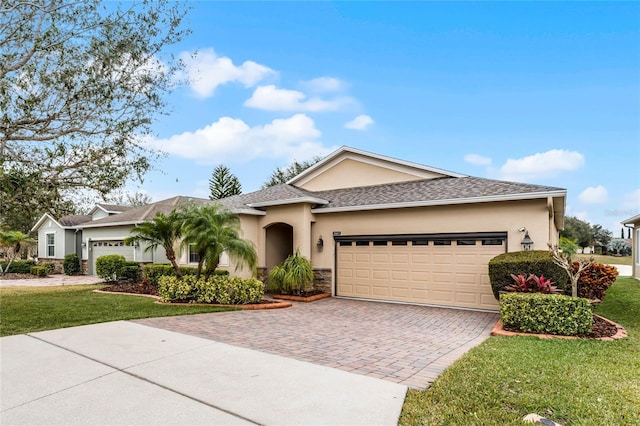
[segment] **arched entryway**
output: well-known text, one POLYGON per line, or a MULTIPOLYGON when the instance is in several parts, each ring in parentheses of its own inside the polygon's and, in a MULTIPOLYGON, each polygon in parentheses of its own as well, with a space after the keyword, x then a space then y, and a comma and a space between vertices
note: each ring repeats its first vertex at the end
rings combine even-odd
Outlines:
POLYGON ((266 229, 266 255, 265 257, 267 269, 270 269, 277 265, 282 263, 287 257, 293 254, 293 227, 285 223, 277 223, 269 225, 266 229))

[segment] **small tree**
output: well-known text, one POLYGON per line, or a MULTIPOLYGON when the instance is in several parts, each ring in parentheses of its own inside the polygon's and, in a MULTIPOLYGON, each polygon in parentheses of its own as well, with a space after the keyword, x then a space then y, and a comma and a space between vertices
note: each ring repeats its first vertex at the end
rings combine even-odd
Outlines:
POLYGON ((172 212, 167 215, 159 212, 152 221, 147 221, 135 226, 131 231, 132 236, 125 239, 124 242, 128 244, 138 242, 143 242, 147 244, 145 252, 152 251, 159 247, 163 247, 167 258, 175 270, 176 276, 180 277, 182 276, 176 257, 175 245, 181 234, 181 218, 176 212, 172 212))
POLYGON ((272 186, 280 184, 285 183, 302 172, 315 164, 323 158, 317 156, 312 159, 313 160, 300 162, 295 161, 285 169, 277 168, 271 175, 268 181, 263 184, 262 188, 266 188, 272 186))
POLYGON ((630 246, 629 242, 623 239, 613 239, 608 243, 607 249, 615 254, 623 256, 630 254, 631 250, 631 246, 630 246))
POLYGON ((571 282, 572 296, 574 297, 578 297, 578 284, 582 271, 589 267, 594 262, 594 258, 592 257, 588 259, 582 258, 579 259, 575 262, 572 261, 570 255, 566 253, 560 253, 557 245, 550 246, 550 247, 554 263, 565 270, 571 282))
POLYGON ((209 197, 212 200, 217 200, 228 197, 241 194, 242 190, 241 185, 238 179, 230 170, 230 169, 223 165, 220 165, 215 168, 209 181, 210 194, 209 197))
POLYGON ((7 262, 4 269, 0 263, 0 273, 4 276, 9 269, 13 261, 21 255, 25 249, 34 244, 35 244, 35 241, 27 235, 19 231, 0 231, 0 251, 7 262))
POLYGON ((314 275, 312 266, 309 260, 300 254, 298 249, 296 252, 285 260, 282 265, 275 266, 269 273, 268 280, 268 284, 269 290, 287 294, 291 293, 296 294, 301 294, 309 285, 313 283, 314 275))
POLYGON ((563 251, 561 252, 566 253, 570 255, 574 255, 577 251, 578 247, 577 242, 576 240, 572 240, 568 238, 564 237, 560 237, 559 242, 559 248, 563 251))

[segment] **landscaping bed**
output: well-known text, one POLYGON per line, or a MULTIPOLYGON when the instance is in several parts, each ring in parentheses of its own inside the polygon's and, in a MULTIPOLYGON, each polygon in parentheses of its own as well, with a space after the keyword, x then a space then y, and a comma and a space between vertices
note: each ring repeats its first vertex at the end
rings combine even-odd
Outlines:
POLYGON ((273 298, 276 299, 286 300, 307 303, 326 298, 331 297, 331 294, 316 290, 311 291, 305 291, 300 293, 296 295, 278 294, 273 295, 273 298))
POLYGON ((526 333, 510 327, 504 327, 501 321, 498 322, 490 334, 500 336, 513 336, 517 335, 522 336, 535 336, 543 338, 581 338, 592 339, 609 340, 623 338, 627 336, 626 331, 623 327, 607 319, 593 314, 593 325, 591 330, 588 334, 573 336, 567 336, 544 334, 526 333))

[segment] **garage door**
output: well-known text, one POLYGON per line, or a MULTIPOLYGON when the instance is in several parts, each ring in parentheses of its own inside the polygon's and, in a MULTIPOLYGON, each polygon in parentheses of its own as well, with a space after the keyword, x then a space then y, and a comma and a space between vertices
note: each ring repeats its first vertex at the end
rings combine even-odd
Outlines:
POLYGON ((480 234, 440 234, 397 236, 351 236, 336 237, 337 251, 336 294, 340 296, 457 307, 497 310, 499 306, 492 293, 488 275, 488 263, 491 258, 506 251, 506 233, 484 233, 480 234))
POLYGON ((116 254, 124 256, 126 260, 130 261, 133 260, 134 250, 133 246, 124 244, 124 242, 120 240, 115 240, 113 241, 95 241, 91 242, 91 247, 92 251, 91 256, 92 261, 91 264, 92 269, 90 273, 94 275, 96 274, 96 259, 101 256, 106 255, 116 254))

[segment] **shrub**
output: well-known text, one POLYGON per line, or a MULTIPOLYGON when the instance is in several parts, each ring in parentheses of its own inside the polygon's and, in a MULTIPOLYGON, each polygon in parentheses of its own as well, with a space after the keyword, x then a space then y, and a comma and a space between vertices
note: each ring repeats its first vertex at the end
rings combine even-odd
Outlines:
MULTIPOLYGON (((175 276, 175 271, 170 264, 155 264, 148 264, 144 265, 142 275, 150 281, 154 285, 158 285, 158 279, 163 276, 175 276)), ((197 273, 197 267, 179 266, 180 271, 183 276, 196 275, 197 273)), ((229 272, 224 270, 217 270, 213 273, 216 275, 222 274, 223 275, 229 275, 229 272)))
MULTIPOLYGON (((604 300, 606 290, 615 282, 618 275, 618 271, 614 266, 597 263, 593 263, 585 269, 582 272, 578 281, 578 296, 581 297, 592 300, 604 300)), ((574 271, 579 266, 575 262, 573 265, 574 271)))
MULTIPOLYGON (((11 264, 6 272, 8 273, 29 274, 31 273, 31 267, 37 263, 33 260, 14 260, 11 264)), ((3 271, 6 266, 7 262, 3 260, 4 261, 0 261, 2 265, 3 271)))
POLYGON ((561 335, 583 335, 589 332, 593 324, 593 315, 589 301, 583 298, 576 298, 563 295, 532 293, 503 293, 500 298, 500 317, 505 328, 527 332, 561 335))
POLYGON ((281 266, 276 266, 269 272, 268 279, 268 287, 269 291, 282 294, 301 294, 309 285, 313 283, 314 276, 312 266, 309 260, 297 251, 285 260, 281 266))
POLYGON ((134 261, 126 261, 124 270, 121 278, 133 281, 133 282, 137 282, 141 279, 140 267, 139 263, 134 261))
POLYGON ((502 288, 507 291, 518 292, 542 293, 546 294, 562 292, 556 288, 558 287, 552 285, 553 283, 550 279, 546 279, 543 274, 539 277, 531 274, 526 278, 521 274, 517 276, 513 274, 510 274, 514 282, 511 284, 502 288))
POLYGON ((48 275, 46 266, 32 266, 30 269, 30 273, 33 275, 40 277, 45 277, 48 275))
POLYGON ((537 250, 533 251, 525 251, 504 253, 497 256, 489 261, 489 276, 494 296, 499 300, 499 292, 512 283, 511 274, 521 274, 527 276, 530 274, 546 277, 555 283, 558 288, 564 291, 569 287, 567 274, 563 269, 554 263, 551 252, 544 250, 537 250))
POLYGON ((181 279, 174 276, 163 276, 159 278, 158 294, 164 302, 175 301, 180 301, 196 303, 241 304, 256 303, 260 301, 264 294, 264 283, 254 278, 245 279, 237 277, 231 278, 225 275, 213 275, 207 281, 202 277, 198 280, 195 275, 186 275, 181 279))
POLYGON ((55 273, 56 265, 56 263, 52 262, 40 262, 38 266, 44 267, 46 271, 47 275, 55 273))
POLYGON ((96 259, 96 272, 98 276, 108 282, 116 281, 123 276, 126 265, 126 260, 123 256, 114 254, 110 255, 101 256, 96 259))
POLYGON ((72 275, 80 273, 81 269, 80 260, 77 254, 73 253, 72 254, 68 254, 64 257, 63 266, 64 273, 67 275, 72 275))
POLYGON ((579 247, 577 243, 577 239, 572 240, 566 237, 560 237, 559 240, 559 248, 565 253, 572 255, 576 254, 577 251, 579 247))
POLYGON ((627 240, 621 239, 612 239, 607 246, 608 251, 610 251, 613 255, 617 255, 626 256, 631 255, 631 246, 627 240))

